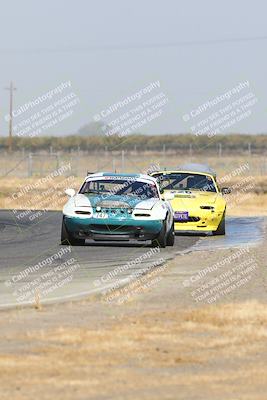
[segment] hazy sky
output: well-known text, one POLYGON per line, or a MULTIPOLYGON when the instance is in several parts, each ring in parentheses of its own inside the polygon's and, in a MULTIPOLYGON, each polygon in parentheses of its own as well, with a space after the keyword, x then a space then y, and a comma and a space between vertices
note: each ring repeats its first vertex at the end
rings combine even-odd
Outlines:
POLYGON ((200 105, 245 81, 250 81, 250 88, 258 99, 251 116, 228 131, 255 133, 266 132, 267 88, 266 78, 267 64, 266 50, 267 42, 267 4, 265 0, 247 2, 239 0, 232 1, 197 0, 193 1, 167 0, 160 2, 153 0, 99 0, 95 1, 87 0, 38 0, 0 0, 1 9, 0 38, 0 89, 0 133, 6 134, 8 126, 3 117, 8 111, 8 93, 4 89, 12 79, 18 89, 14 97, 15 108, 67 81, 72 81, 72 89, 79 97, 80 103, 74 110, 73 115, 52 129, 48 133, 68 134, 76 131, 102 110, 147 86, 151 82, 160 81, 160 90, 170 99, 161 116, 143 127, 141 131, 147 133, 166 133, 185 132, 189 130, 189 124, 183 121, 182 116, 200 105))

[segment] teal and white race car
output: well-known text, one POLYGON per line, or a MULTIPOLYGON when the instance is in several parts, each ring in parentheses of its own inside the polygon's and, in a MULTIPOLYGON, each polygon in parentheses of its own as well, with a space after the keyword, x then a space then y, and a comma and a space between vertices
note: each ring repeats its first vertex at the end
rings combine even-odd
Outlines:
POLYGON ((161 197, 159 187, 156 179, 148 175, 107 173, 94 173, 87 176, 78 193, 73 189, 68 189, 64 192, 70 197, 63 209, 63 215, 61 237, 61 244, 81 245, 85 244, 85 239, 92 239, 96 241, 128 241, 132 239, 139 241, 151 240, 154 246, 165 247, 166 245, 173 246, 175 237, 173 213, 172 208, 168 200, 161 197))

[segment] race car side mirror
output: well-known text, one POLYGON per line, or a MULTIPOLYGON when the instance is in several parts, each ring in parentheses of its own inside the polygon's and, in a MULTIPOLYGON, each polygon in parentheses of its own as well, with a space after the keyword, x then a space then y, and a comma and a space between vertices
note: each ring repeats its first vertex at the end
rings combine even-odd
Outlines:
POLYGON ((224 195, 225 194, 230 194, 232 190, 230 189, 232 188, 225 187, 221 189, 221 193, 224 195))
POLYGON ((166 192, 164 195, 165 200, 169 201, 174 199, 174 194, 169 192, 166 192))
POLYGON ((73 197, 75 194, 75 190, 71 188, 65 190, 65 194, 70 197, 73 197))

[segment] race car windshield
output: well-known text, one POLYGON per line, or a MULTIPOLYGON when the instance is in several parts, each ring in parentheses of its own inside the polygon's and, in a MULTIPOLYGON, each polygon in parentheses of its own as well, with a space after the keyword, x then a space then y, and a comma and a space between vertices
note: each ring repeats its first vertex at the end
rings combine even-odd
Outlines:
POLYGON ((153 176, 158 178, 160 185, 161 189, 166 190, 194 190, 210 192, 215 192, 217 191, 213 180, 211 176, 199 174, 185 173, 171 173, 169 174, 158 174, 153 176))
POLYGON ((93 180, 85 182, 82 187, 79 193, 84 194, 100 195, 104 194, 105 196, 110 195, 126 196, 130 196, 139 197, 143 199, 155 198, 159 198, 158 190, 155 184, 151 183, 147 183, 134 180, 121 180, 104 179, 100 180, 93 180))

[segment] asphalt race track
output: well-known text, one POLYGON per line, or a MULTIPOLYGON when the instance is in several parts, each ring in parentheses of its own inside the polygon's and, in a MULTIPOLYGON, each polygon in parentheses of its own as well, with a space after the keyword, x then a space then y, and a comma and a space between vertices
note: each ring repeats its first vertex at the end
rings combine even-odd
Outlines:
POLYGON ((51 211, 42 212, 16 210, 18 211, 1 210, 0 216, 0 308, 17 306, 31 303, 33 294, 38 295, 43 303, 59 301, 82 297, 91 293, 102 292, 117 282, 124 283, 135 273, 141 270, 166 263, 180 253, 199 250, 207 250, 211 248, 238 246, 247 244, 261 239, 261 218, 228 218, 227 223, 227 237, 201 237, 189 235, 176 236, 175 246, 159 250, 151 248, 150 243, 100 243, 88 241, 85 246, 77 246, 73 247, 60 245, 61 212, 51 211), (42 288, 36 292, 37 287, 42 288), (118 267, 122 268, 118 273, 118 267))

